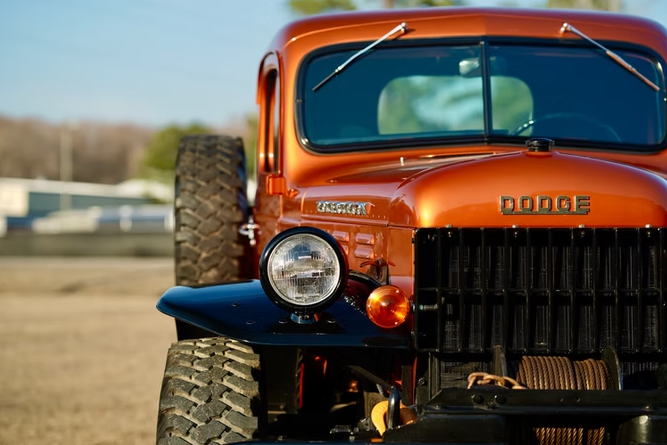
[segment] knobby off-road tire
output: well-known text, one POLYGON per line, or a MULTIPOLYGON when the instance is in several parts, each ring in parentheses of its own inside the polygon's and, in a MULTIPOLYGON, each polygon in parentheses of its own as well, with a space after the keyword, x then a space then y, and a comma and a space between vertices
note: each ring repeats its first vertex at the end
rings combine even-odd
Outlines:
POLYGON ((247 441, 257 437, 260 425, 265 419, 259 395, 259 357, 248 345, 226 338, 213 338, 181 341, 173 344, 168 353, 160 400, 157 433, 157 445, 208 445, 247 441))
POLYGON ((248 214, 246 189, 245 154, 241 139, 214 135, 198 135, 183 138, 179 146, 176 168, 175 227, 175 265, 176 285, 189 285, 233 281, 250 277, 252 267, 247 260, 249 251, 247 239, 238 232, 248 214))

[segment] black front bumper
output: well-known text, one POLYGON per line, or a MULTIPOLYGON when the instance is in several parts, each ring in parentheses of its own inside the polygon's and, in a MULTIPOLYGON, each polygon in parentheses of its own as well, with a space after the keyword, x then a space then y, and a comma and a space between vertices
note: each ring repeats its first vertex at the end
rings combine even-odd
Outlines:
POLYGON ((537 390, 510 390, 498 387, 479 386, 472 389, 444 389, 422 408, 416 423, 387 431, 383 437, 384 442, 404 443, 528 444, 537 443, 536 428, 582 429, 586 438, 586 432, 604 428, 604 444, 667 444, 667 391, 656 390, 652 391, 537 390))

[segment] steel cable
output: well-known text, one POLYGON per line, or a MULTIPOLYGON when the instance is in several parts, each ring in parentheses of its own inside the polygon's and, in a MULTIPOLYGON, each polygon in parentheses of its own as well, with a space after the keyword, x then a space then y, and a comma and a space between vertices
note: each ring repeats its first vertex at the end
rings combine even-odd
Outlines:
MULTIPOLYGON (((537 356, 524 356, 518 365, 517 380, 530 389, 583 390, 605 390, 611 387, 611 377, 607 365, 602 361, 590 359, 579 361, 572 361, 565 357, 537 356)), ((535 434, 540 445, 606 445, 606 432, 604 427, 590 429, 578 428, 565 428, 541 427, 535 429, 535 434)))

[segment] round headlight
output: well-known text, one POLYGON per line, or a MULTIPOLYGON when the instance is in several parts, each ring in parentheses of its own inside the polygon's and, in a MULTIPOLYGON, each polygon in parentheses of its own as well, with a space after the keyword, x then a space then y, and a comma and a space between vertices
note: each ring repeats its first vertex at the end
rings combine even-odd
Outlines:
POLYGON ((341 294, 347 279, 347 266, 345 258, 336 240, 325 231, 309 227, 296 227, 280 233, 265 248, 260 261, 260 280, 265 291, 277 305, 297 313, 312 313, 325 307, 341 294))

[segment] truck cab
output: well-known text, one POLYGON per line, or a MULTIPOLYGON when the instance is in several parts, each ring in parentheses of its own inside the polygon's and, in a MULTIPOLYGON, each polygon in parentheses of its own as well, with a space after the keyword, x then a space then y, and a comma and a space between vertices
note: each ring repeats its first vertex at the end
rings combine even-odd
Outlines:
MULTIPOLYGON (((238 360, 223 351, 241 351, 258 364, 243 375, 258 385, 243 413, 255 426, 241 430, 225 417, 236 409, 227 392, 218 397, 227 410, 195 421, 185 434, 218 422, 222 427, 216 439, 264 439, 386 442, 591 444, 667 442, 666 273, 667 182, 665 84, 666 30, 650 20, 618 14, 552 10, 472 8, 427 8, 325 15, 296 21, 277 33, 259 67, 257 97, 260 115, 257 154, 257 193, 244 221, 232 218, 215 225, 247 234, 249 244, 226 259, 240 266, 234 283, 185 283, 166 292, 157 308, 210 336, 206 341, 184 337, 171 353, 221 358, 220 370, 232 371, 238 360)), ((162 424, 173 419, 173 403, 163 410, 162 424)), ((229 204, 231 209, 242 209, 244 200, 229 204)), ((185 365, 168 359, 167 368, 185 365)), ((165 385, 175 384, 167 371, 165 385)))

